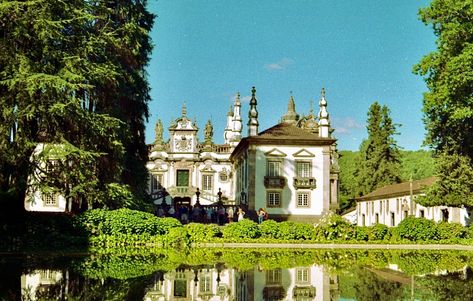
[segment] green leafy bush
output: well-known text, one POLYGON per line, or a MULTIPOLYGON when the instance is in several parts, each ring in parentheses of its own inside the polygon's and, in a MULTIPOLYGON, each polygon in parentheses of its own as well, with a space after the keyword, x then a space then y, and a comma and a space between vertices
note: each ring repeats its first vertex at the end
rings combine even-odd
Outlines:
POLYGON ((355 231, 354 227, 346 220, 342 217, 336 214, 330 213, 319 221, 315 226, 315 235, 317 240, 347 240, 352 239, 355 235, 355 231))
POLYGON ((412 241, 422 241, 435 240, 439 237, 436 225, 434 221, 423 218, 418 218, 410 216, 400 222, 396 229, 396 231, 400 238, 405 239, 412 241))
POLYGON ((369 237, 370 229, 369 227, 356 227, 355 230, 354 236, 353 238, 358 241, 368 241, 369 237))
POLYGON ((215 224, 190 223, 184 227, 188 234, 191 242, 210 242, 213 238, 222 236, 222 234, 219 227, 215 224))
POLYGON ((280 236, 279 231, 279 225, 281 224, 273 220, 267 220, 262 222, 259 226, 261 234, 261 237, 266 238, 271 238, 275 239, 279 237, 280 236))
POLYGON ((371 241, 378 241, 388 239, 391 237, 391 234, 388 226, 379 223, 371 227, 369 227, 369 231, 368 238, 371 241))
POLYGON ((242 221, 227 224, 223 229, 223 237, 227 239, 255 238, 261 237, 261 233, 257 223, 251 220, 247 219, 240 220, 242 221))
POLYGON ((307 224, 287 221, 279 223, 279 232, 277 238, 283 240, 298 240, 302 239, 307 240, 311 240, 314 236, 314 226, 307 224))
POLYGON ((437 224, 438 235, 440 239, 446 239, 444 240, 452 239, 465 238, 467 235, 467 228, 462 225, 459 223, 454 223, 444 222, 442 221, 437 224))
POLYGON ((75 225, 90 235, 99 235, 103 234, 107 235, 130 234, 138 234, 163 235, 169 232, 171 228, 182 227, 182 225, 177 219, 171 218, 158 218, 149 213, 128 209, 107 210, 103 209, 95 209, 93 210, 89 210, 75 218, 75 225))

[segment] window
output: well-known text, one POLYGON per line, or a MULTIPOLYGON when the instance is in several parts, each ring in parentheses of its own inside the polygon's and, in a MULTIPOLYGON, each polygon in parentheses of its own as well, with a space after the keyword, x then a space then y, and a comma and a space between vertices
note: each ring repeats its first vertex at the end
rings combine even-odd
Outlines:
POLYGON ((306 283, 310 283, 310 277, 309 268, 300 268, 296 269, 296 283, 302 284, 306 283))
POLYGON ((378 224, 379 222, 379 215, 377 212, 375 215, 375 224, 378 224))
POLYGON ((202 189, 206 191, 212 191, 213 175, 203 175, 202 178, 202 189))
POLYGON ((279 207, 281 206, 280 193, 281 192, 268 192, 267 195, 267 207, 279 207))
POLYGON ((362 214, 361 225, 362 226, 364 227, 366 224, 366 219, 365 214, 362 214))
POLYGON ((297 207, 310 207, 310 193, 308 192, 304 192, 302 193, 298 193, 297 196, 297 207))
POLYGON ((207 275, 202 275, 199 280, 200 286, 200 292, 203 293, 207 293, 211 292, 211 286, 212 282, 211 275, 205 274, 207 275))
POLYGON ((311 162, 301 161, 297 161, 296 164, 296 173, 297 177, 310 177, 311 173, 311 162))
POLYGON ((177 170, 177 177, 176 182, 178 187, 188 187, 189 185, 189 170, 177 170))
POLYGON ((151 191, 154 192, 158 191, 161 188, 163 176, 162 174, 159 174, 155 175, 151 175, 151 191))
POLYGON ((391 212, 391 226, 395 226, 395 213, 393 212, 391 212))
POLYGON ((281 161, 276 161, 272 160, 267 162, 267 176, 274 177, 280 176, 281 174, 281 161))
POLYGON ((55 195, 51 193, 46 193, 44 194, 43 195, 43 201, 45 206, 57 206, 57 199, 56 195, 55 195))
POLYGON ((282 283, 281 278, 281 273, 282 275, 281 269, 277 269, 273 270, 270 270, 266 271, 266 284, 280 284, 282 283))
POLYGON ((425 211, 423 210, 421 210, 420 209, 419 214, 421 218, 425 218, 425 211))

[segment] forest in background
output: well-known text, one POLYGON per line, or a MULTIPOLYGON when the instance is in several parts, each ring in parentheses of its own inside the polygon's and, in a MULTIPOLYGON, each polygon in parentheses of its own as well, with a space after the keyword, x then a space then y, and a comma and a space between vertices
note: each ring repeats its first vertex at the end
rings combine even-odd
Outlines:
MULTIPOLYGON (((342 212, 354 206, 353 198, 356 197, 356 193, 359 189, 356 177, 356 168, 359 161, 359 151, 339 151, 340 157, 339 161, 340 167, 340 189, 339 194, 340 209, 342 212)), ((402 181, 408 181, 412 177, 413 180, 423 179, 434 175, 434 161, 431 151, 423 150, 411 151, 401 150, 400 153, 401 166, 400 175, 402 181)))

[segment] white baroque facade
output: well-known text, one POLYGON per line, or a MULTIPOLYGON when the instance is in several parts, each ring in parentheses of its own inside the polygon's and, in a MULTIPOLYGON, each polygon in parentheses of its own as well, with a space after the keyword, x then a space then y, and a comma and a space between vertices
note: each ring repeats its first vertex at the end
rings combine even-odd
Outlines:
POLYGON ((336 140, 330 135, 333 131, 330 125, 324 89, 319 104, 319 113, 315 115, 312 109, 309 114, 301 117, 296 113, 294 99, 290 98, 287 112, 278 124, 262 132, 258 132, 258 117, 256 91, 253 86, 248 117, 248 136, 243 138, 242 131, 241 103, 238 95, 234 104, 227 115, 227 124, 224 130, 224 144, 218 145, 213 143, 213 127, 210 120, 205 124, 205 141, 199 142, 197 136, 198 126, 187 117, 187 108, 183 107, 182 116, 174 121, 169 128, 169 142, 163 142, 163 126, 159 120, 156 126, 156 142, 150 146, 150 160, 147 165, 150 175, 149 190, 155 204, 162 204, 163 200, 169 205, 189 204, 194 206, 197 202, 197 191, 199 191, 199 203, 203 205, 215 204, 220 194, 223 204, 233 204, 241 206, 253 213, 260 208, 266 208, 272 219, 286 220, 291 218, 311 220, 322 215, 338 206, 338 156, 336 150, 336 140))
POLYGON ((394 184, 385 186, 357 199, 357 226, 371 226, 378 223, 393 227, 397 225, 408 216, 422 217, 437 222, 443 221, 460 223, 467 226, 470 222, 469 214, 466 208, 462 208, 443 206, 438 206, 426 207, 416 203, 418 196, 423 195, 425 189, 434 183, 436 177, 431 177, 425 179, 394 184))

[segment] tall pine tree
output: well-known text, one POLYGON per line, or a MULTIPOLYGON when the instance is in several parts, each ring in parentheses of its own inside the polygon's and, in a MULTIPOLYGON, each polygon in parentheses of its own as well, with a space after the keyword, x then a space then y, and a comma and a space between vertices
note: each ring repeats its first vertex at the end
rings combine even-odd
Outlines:
POLYGON ((393 137, 396 133, 396 127, 389 115, 390 111, 386 106, 382 106, 377 102, 375 102, 369 107, 367 123, 368 138, 361 143, 360 150, 356 172, 355 171, 357 181, 358 195, 363 195, 373 191, 377 188, 390 184, 400 182, 400 156, 399 149, 393 137))

